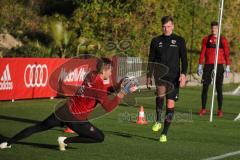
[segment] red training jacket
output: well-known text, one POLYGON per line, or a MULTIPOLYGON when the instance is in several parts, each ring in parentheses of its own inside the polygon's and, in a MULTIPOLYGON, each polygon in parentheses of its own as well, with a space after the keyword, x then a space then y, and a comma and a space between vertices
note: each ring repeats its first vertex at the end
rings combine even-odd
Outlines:
POLYGON ((115 96, 111 101, 108 97, 108 90, 112 88, 110 80, 103 80, 100 76, 99 74, 90 74, 84 81, 83 85, 82 85, 76 93, 76 95, 71 97, 67 102, 67 107, 68 105, 69 110, 74 116, 76 118, 80 120, 84 120, 88 119, 91 112, 93 112, 97 104, 100 103, 107 112, 109 112, 113 110, 120 102, 121 98, 117 96, 115 96))
MULTIPOLYGON (((210 35, 205 37, 204 37, 202 41, 202 47, 199 60, 199 64, 203 64, 205 58, 205 64, 214 64, 215 60, 215 50, 217 40, 215 36, 210 35)), ((218 64, 223 64, 230 65, 229 52, 229 46, 227 40, 224 36, 221 36, 220 41, 219 47, 218 64)))

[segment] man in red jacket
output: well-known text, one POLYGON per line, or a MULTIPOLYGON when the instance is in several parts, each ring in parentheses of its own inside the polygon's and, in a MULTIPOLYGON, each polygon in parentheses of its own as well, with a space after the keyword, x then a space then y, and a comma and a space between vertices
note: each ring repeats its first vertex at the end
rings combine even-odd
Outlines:
POLYGON ((72 143, 98 143, 104 141, 104 135, 101 130, 96 127, 89 122, 90 115, 94 110, 99 102, 104 109, 108 112, 112 111, 120 102, 123 97, 127 94, 136 91, 136 87, 134 79, 126 78, 120 81, 116 87, 111 86, 110 79, 112 72, 112 61, 106 58, 101 58, 97 64, 97 70, 89 73, 84 80, 83 84, 76 90, 74 90, 74 95, 68 99, 66 103, 62 105, 53 113, 47 118, 41 122, 33 126, 31 126, 21 131, 6 142, 0 143, 0 149, 11 148, 11 144, 13 144, 24 138, 28 137, 32 134, 48 130, 54 127, 60 127, 67 126, 79 135, 72 137, 58 137, 59 149, 64 152, 66 146, 72 143), (113 99, 110 100, 107 93, 115 91, 116 95, 113 99))
MULTIPOLYGON (((203 38, 202 43, 202 48, 199 60, 198 73, 198 75, 202 76, 202 83, 203 85, 201 98, 202 102, 202 107, 199 113, 200 117, 206 114, 206 110, 207 94, 209 86, 211 83, 213 77, 214 69, 216 44, 217 42, 218 26, 218 22, 213 21, 212 23, 211 21, 211 34, 203 38), (204 70, 202 66, 205 62, 204 68, 204 70)), ((226 64, 226 70, 225 68, 226 76, 227 78, 231 70, 230 69, 229 48, 229 46, 227 40, 224 36, 221 36, 220 39, 219 48, 217 72, 216 79, 216 88, 217 92, 218 108, 217 114, 219 117, 223 117, 222 106, 223 97, 222 92, 222 87, 224 75, 224 68, 223 64, 226 64)))

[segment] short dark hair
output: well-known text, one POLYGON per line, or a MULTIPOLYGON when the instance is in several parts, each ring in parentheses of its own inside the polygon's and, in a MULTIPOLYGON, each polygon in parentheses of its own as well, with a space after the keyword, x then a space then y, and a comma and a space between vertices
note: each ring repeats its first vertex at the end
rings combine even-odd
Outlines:
POLYGON ((161 21, 163 25, 169 22, 170 20, 173 24, 173 18, 170 16, 163 16, 161 20, 161 21))
POLYGON ((109 58, 101 57, 103 58, 99 58, 97 61, 96 68, 97 73, 102 73, 102 72, 104 68, 104 67, 108 67, 109 68, 113 66, 112 62, 109 58))
POLYGON ((216 21, 212 21, 211 23, 211 27, 214 26, 218 26, 218 22, 216 21))

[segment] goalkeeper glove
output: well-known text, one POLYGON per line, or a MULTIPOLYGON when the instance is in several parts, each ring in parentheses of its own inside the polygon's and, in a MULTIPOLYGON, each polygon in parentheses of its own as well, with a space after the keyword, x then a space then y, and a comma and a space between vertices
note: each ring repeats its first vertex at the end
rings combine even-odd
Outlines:
POLYGON ((230 73, 230 67, 231 66, 227 65, 225 70, 226 74, 226 78, 228 78, 230 73))
POLYGON ((122 83, 122 89, 121 89, 124 93, 125 94, 131 93, 136 91, 137 90, 139 85, 138 80, 134 77, 128 77, 124 78, 124 79, 122 83))
POLYGON ((198 66, 198 70, 197 74, 200 76, 202 76, 203 72, 202 65, 200 63, 198 66))

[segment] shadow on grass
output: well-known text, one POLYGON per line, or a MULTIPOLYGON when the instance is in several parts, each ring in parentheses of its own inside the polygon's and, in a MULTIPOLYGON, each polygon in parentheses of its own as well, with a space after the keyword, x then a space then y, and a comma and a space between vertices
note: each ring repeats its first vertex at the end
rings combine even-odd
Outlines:
MULTIPOLYGON (((213 117, 216 118, 220 119, 227 120, 233 121, 234 119, 238 114, 239 113, 228 112, 224 112, 223 110, 223 117, 218 118, 220 117, 217 116, 217 113, 216 108, 213 112, 213 117)), ((199 111, 191 111, 191 114, 200 118, 209 117, 210 117, 210 112, 212 111, 208 110, 207 109, 207 113, 203 116, 200 116, 199 113, 199 111)), ((185 112, 180 110, 179 112, 183 113, 185 112)), ((186 112, 184 113, 188 113, 190 112, 186 112)))
MULTIPOLYGON (((15 144, 26 145, 38 148, 45 148, 55 150, 59 150, 58 147, 58 145, 54 144, 56 145, 52 144, 44 144, 40 143, 28 142, 18 142, 15 144)), ((0 135, 0 143, 4 142, 10 139, 11 138, 5 137, 7 136, 0 135)), ((76 149, 78 148, 70 147, 66 147, 69 149, 76 149)))
POLYGON ((22 118, 14 117, 2 115, 0 115, 0 119, 8 120, 19 121, 17 122, 31 123, 38 123, 41 121, 28 119, 22 118))
POLYGON ((37 143, 29 142, 17 142, 17 144, 25 145, 34 147, 39 148, 45 148, 54 150, 58 150, 58 145, 48 144, 37 143))
MULTIPOLYGON (((2 115, 0 115, 0 119, 8 120, 20 122, 34 124, 40 123, 41 121, 29 119, 23 118, 14 117, 2 115)), ((63 131, 64 130, 60 129, 53 128, 49 130, 63 131)))
MULTIPOLYGON (((55 150, 59 150, 58 145, 50 144, 35 143, 33 142, 17 142, 17 144, 25 145, 34 147, 39 148, 43 148, 55 150)), ((76 149, 78 148, 70 147, 68 145, 67 149, 76 149)))
POLYGON ((154 141, 158 141, 158 139, 157 138, 147 137, 139 135, 127 133, 114 131, 104 131, 105 133, 118 136, 126 138, 133 138, 134 137, 146 139, 154 141))

